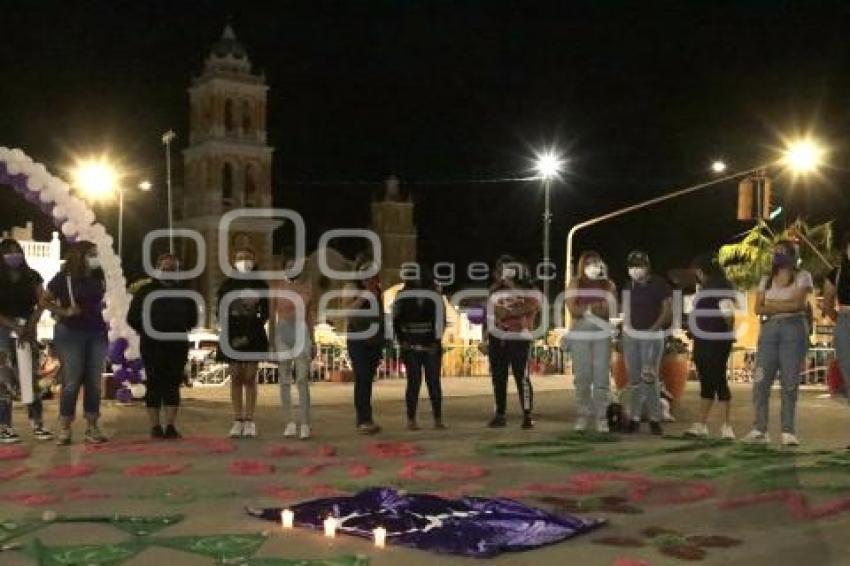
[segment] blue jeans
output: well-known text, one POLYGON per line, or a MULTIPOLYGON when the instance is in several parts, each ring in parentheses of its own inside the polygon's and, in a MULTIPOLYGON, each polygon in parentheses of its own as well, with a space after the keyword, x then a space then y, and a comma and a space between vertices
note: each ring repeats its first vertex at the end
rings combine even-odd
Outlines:
POLYGON ((766 433, 768 426, 769 403, 772 386, 778 372, 781 386, 781 424, 782 432, 795 433, 796 406, 800 381, 800 375, 808 347, 808 327, 805 319, 802 315, 768 320, 762 324, 758 341, 757 366, 753 386, 753 398, 755 413, 754 429, 766 433))
POLYGON ((649 419, 659 423, 661 419, 660 390, 661 392, 659 377, 661 360, 664 347, 664 337, 654 338, 638 338, 630 336, 624 332, 622 346, 629 380, 630 400, 630 416, 632 420, 641 420, 644 404, 648 409, 649 419))
MULTIPOLYGON (((12 378, 17 380, 16 371, 13 377, 12 372, 8 372, 8 379, 0 380, 0 425, 11 426, 12 422, 12 406, 14 390, 14 384, 10 382, 12 378)), ((43 405, 39 388, 37 376, 33 375, 33 384, 35 396, 33 402, 27 406, 28 416, 31 422, 37 425, 41 425, 43 421, 43 405)), ((7 356, 7 364, 11 365, 16 352, 15 338, 11 336, 10 330, 6 328, 0 328, 0 351, 7 356)), ((39 367, 38 360, 38 348, 32 347, 33 358, 32 365, 34 372, 39 367)))
POLYGON ((834 331, 834 343, 836 356, 842 376, 844 380, 844 386, 850 400, 850 312, 840 312, 838 318, 834 331))
POLYGON ((580 318, 575 321, 567 337, 567 342, 572 362, 578 416, 605 421, 610 397, 611 328, 609 324, 601 319, 591 320, 580 318))
POLYGON ((101 382, 108 346, 107 335, 101 331, 88 331, 69 328, 60 322, 56 324, 54 332, 54 344, 62 366, 62 385, 60 399, 60 420, 67 423, 73 420, 80 388, 84 387, 84 412, 87 419, 91 421, 100 417, 101 382))

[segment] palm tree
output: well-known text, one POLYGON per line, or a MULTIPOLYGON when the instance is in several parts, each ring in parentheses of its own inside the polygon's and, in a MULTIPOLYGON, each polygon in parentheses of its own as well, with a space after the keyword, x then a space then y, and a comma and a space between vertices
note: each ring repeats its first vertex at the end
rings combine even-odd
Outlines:
POLYGON ((774 232, 766 223, 761 222, 745 233, 740 241, 722 246, 718 252, 718 261, 731 282, 741 290, 747 290, 756 286, 762 277, 770 271, 773 253, 773 245, 780 240, 800 241, 800 249, 803 269, 810 271, 816 279, 826 274, 830 269, 813 249, 804 240, 808 240, 817 251, 835 265, 841 253, 833 249, 833 227, 831 222, 810 226, 800 218, 780 232, 774 232))

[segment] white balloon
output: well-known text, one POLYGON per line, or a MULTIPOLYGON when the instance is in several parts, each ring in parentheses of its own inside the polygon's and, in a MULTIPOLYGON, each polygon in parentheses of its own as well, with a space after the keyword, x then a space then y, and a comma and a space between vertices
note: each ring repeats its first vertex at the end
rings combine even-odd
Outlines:
POLYGON ((55 206, 52 211, 53 217, 58 220, 60 219, 64 219, 68 217, 67 212, 63 207, 59 206, 55 206))
POLYGON ((55 202, 55 192, 49 187, 45 187, 39 194, 39 200, 43 203, 55 202))
POLYGON ((130 389, 132 394, 135 399, 138 399, 144 397, 146 393, 146 385, 140 383, 130 385, 130 389))
POLYGON ((27 180, 26 185, 29 190, 34 192, 38 192, 44 189, 46 185, 46 180, 42 176, 36 175, 31 175, 27 180))
POLYGON ((16 175, 20 174, 21 170, 21 165, 19 161, 13 160, 9 160, 6 164, 6 168, 9 175, 16 175))
POLYGON ((82 218, 83 222, 87 225, 91 225, 94 221, 95 220, 95 216, 93 212, 88 209, 83 212, 82 218))
POLYGON ((71 221, 69 220, 62 224, 61 228, 62 234, 68 237, 75 236, 78 232, 77 226, 71 221))

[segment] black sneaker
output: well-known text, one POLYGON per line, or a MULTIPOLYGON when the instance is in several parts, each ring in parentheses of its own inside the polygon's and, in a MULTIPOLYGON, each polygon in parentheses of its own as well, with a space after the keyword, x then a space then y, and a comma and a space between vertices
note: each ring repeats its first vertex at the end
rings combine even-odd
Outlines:
POLYGON ((522 421, 521 428, 526 430, 535 428, 534 427, 534 422, 530 414, 525 414, 522 421))
POLYGON ((488 424, 488 428, 501 428, 505 427, 507 423, 505 416, 500 414, 495 414, 491 420, 488 424))
POLYGON ((152 427, 150 433, 151 438, 157 440, 165 438, 164 428, 159 424, 152 427))
POLYGON ((640 428, 640 421, 634 420, 630 420, 628 424, 624 428, 624 432, 632 434, 639 432, 640 428))
POLYGON ((660 436, 664 433, 663 432, 661 425, 658 421, 650 421, 650 428, 651 434, 656 436, 660 436))
POLYGON ((165 429, 164 434, 164 438, 168 440, 174 440, 181 439, 182 436, 177 430, 174 426, 169 424, 165 429))
POLYGON ((54 435, 51 431, 47 429, 42 425, 37 425, 33 427, 33 435, 37 440, 42 441, 49 441, 53 439, 54 435))
POLYGON ((20 443, 21 441, 19 436, 12 427, 6 426, 0 429, 0 444, 13 444, 20 443))

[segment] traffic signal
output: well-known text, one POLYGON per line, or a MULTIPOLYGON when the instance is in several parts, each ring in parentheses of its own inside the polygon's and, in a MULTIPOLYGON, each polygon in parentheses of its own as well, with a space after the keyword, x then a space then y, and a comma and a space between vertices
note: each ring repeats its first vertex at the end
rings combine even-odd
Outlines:
POLYGON ((754 185, 752 177, 746 177, 740 181, 738 191, 738 200, 737 219, 741 221, 753 220, 754 218, 753 212, 754 196, 754 185))

